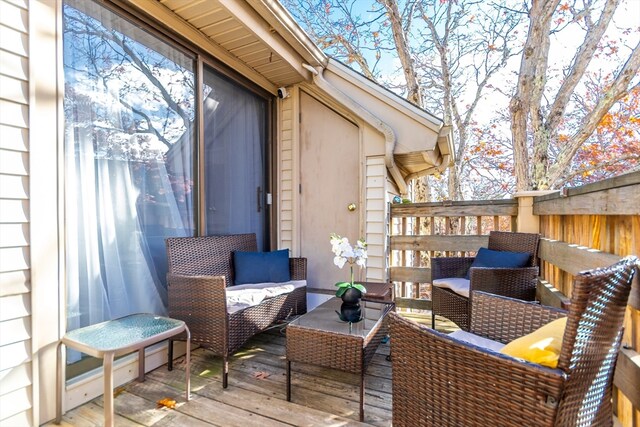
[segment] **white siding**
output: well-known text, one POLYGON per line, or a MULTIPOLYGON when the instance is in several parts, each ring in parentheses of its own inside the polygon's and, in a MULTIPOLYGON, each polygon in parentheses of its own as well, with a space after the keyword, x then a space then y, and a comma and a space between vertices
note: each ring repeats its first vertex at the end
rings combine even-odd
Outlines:
POLYGON ((32 326, 30 293, 29 202, 29 179, 28 124, 29 96, 28 67, 28 14, 26 1, 0 0, 0 425, 32 425, 32 377, 31 348, 32 326))
POLYGON ((367 280, 372 281, 387 281, 386 256, 386 212, 387 208, 386 197, 386 169, 383 156, 369 156, 366 161, 366 208, 365 215, 366 239, 368 246, 367 275, 367 280))
POLYGON ((277 184, 277 189, 279 197, 278 202, 278 233, 279 237, 278 248, 286 248, 295 249, 294 228, 294 202, 295 198, 294 189, 294 135, 296 131, 294 96, 293 95, 279 101, 279 124, 278 140, 279 148, 278 159, 279 181, 277 184))

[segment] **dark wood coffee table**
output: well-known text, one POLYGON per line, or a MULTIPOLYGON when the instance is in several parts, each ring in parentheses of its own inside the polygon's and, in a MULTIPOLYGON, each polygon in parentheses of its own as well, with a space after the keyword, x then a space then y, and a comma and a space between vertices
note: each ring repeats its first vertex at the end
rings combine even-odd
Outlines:
POLYGON ((361 306, 363 320, 355 323, 341 321, 336 311, 340 311, 342 300, 338 298, 332 298, 309 312, 288 324, 286 331, 286 354, 287 400, 291 401, 291 362, 298 362, 331 368, 360 375, 360 421, 364 420, 364 376, 367 366, 379 345, 388 332, 387 315, 393 308, 393 303, 362 301, 361 306))

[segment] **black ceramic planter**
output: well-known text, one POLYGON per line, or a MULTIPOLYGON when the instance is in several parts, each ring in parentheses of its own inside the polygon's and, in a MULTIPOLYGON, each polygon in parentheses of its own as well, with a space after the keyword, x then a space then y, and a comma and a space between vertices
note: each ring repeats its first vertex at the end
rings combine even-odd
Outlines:
POLYGON ((361 291, 356 288, 348 288, 341 298, 342 298, 344 304, 349 305, 358 305, 362 296, 362 295, 361 291))

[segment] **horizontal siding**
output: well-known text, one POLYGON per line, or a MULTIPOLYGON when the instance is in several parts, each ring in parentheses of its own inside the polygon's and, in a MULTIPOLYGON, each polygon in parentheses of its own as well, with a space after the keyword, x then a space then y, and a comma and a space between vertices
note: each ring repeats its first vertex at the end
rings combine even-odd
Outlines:
POLYGON ((20 294, 16 295, 4 296, 0 301, 0 322, 8 321, 13 319, 20 318, 30 315, 30 300, 28 295, 24 294, 20 294))
POLYGON ((22 388, 1 396, 0 397, 0 425, 7 426, 12 426, 6 420, 23 413, 31 408, 31 401, 30 396, 31 392, 30 388, 22 388))
POLYGON ((0 297, 3 297, 11 295, 26 293, 30 291, 30 272, 27 270, 17 270, 19 271, 0 272, 0 297))
MULTIPOLYGON (((29 68, 28 49, 29 45, 27 0, 0 0, 0 249, 0 426, 33 426, 32 351, 32 338, 29 233, 29 102, 29 68)), ((50 398, 55 399, 53 391, 50 398)))
MULTIPOLYGON (((0 347, 0 371, 2 371, 22 367, 20 366, 31 362, 31 345, 30 341, 24 341, 0 347)), ((1 421, 0 425, 2 425, 1 421)))
POLYGON ((32 383, 31 379, 32 377, 32 363, 26 363, 12 369, 8 369, 0 372, 0 396, 4 395, 22 388, 30 387, 32 383))
POLYGON ((17 318, 0 323, 0 347, 7 345, 12 344, 30 339, 31 324, 30 317, 23 317, 21 318, 17 318))
POLYGON ((32 424, 31 420, 33 417, 32 412, 30 409, 17 414, 14 416, 0 421, 0 425, 7 426, 28 426, 32 424))
POLYGON ((27 33, 27 21, 28 23, 26 6, 24 2, 18 2, 12 3, 9 1, 0 2, 0 24, 23 33, 27 33))
POLYGON ((0 75, 0 99, 4 99, 23 104, 27 104, 28 100, 28 84, 26 81, 7 76, 0 75))
POLYGON ((27 222, 29 217, 28 212, 28 201, 24 200, 6 199, 0 199, 0 223, 18 223, 27 222))
POLYGON ((28 147, 28 133, 27 129, 0 124, 0 149, 4 150, 23 151, 27 151, 28 147))
POLYGON ((294 200, 293 187, 293 171, 294 167, 293 152, 293 96, 280 101, 279 146, 279 182, 277 183, 279 194, 279 219, 278 223, 279 231, 279 248, 293 248, 294 230, 294 222, 293 217, 294 213, 293 198, 294 200))
POLYGON ((26 33, 17 30, 0 24, 0 40, 2 40, 2 46, 4 49, 16 54, 26 57, 28 52, 28 37, 26 33))
POLYGON ((25 105, 12 102, 6 100, 0 99, 0 123, 3 124, 18 127, 26 128, 28 124, 28 107, 25 105))
POLYGON ((385 224, 386 218, 386 205, 385 194, 386 170, 384 164, 384 158, 380 157, 368 157, 366 161, 365 217, 366 237, 368 251, 367 270, 367 280, 374 281, 386 281, 386 238, 385 240, 386 230, 385 224))
MULTIPOLYGON (((28 171, 28 155, 26 152, 7 150, 0 150, 0 183, 4 180, 4 175, 27 175, 28 171)), ((7 185, 2 184, 3 187, 7 185)))
MULTIPOLYGON (((24 176, 6 175, 0 174, 0 198, 9 199, 28 199, 28 194, 29 181, 28 177, 24 176)), ((2 156, 3 150, 0 150, 0 156, 2 156)))

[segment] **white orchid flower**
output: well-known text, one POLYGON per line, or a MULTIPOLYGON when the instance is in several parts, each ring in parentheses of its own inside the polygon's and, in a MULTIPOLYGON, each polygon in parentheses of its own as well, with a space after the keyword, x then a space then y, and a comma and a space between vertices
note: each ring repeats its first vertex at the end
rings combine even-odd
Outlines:
POLYGON ((337 257, 334 257, 334 261, 333 261, 335 265, 337 265, 341 270, 347 261, 347 259, 343 257, 339 256, 335 256, 337 257))

